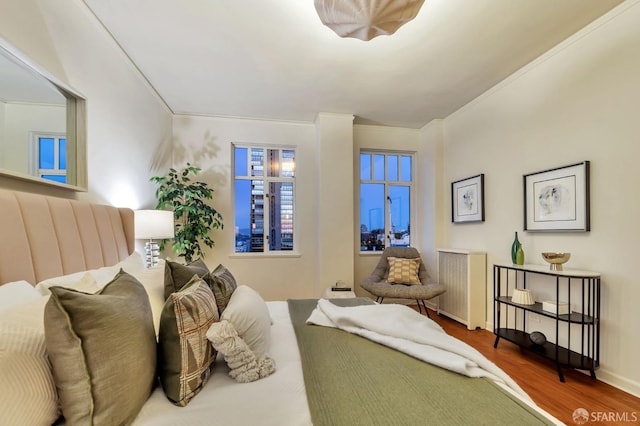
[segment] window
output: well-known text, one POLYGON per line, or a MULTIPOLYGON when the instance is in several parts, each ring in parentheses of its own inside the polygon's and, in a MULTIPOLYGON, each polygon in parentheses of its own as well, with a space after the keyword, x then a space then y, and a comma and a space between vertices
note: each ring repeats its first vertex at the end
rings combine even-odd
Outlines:
POLYGON ((234 145, 234 153, 235 235, 235 252, 258 252, 291 251, 294 247, 294 211, 295 189, 295 150, 290 148, 256 147, 234 145))
POLYGON ((411 199, 413 195, 412 177, 413 173, 413 155, 409 153, 383 152, 364 152, 360 153, 360 229, 361 251, 382 251, 387 245, 393 247, 405 247, 411 244, 410 226, 411 222, 411 199))
POLYGON ((34 133, 32 136, 35 168, 34 166, 33 174, 41 178, 62 183, 67 183, 67 166, 66 135, 54 134, 34 133))

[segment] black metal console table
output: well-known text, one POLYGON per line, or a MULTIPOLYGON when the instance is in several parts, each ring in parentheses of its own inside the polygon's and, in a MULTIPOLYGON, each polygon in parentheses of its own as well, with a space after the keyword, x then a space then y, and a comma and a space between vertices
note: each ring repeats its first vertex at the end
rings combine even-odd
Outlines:
POLYGON ((497 336, 493 348, 497 348, 500 337, 552 360, 556 363, 559 378, 561 382, 565 381, 561 366, 590 371, 591 377, 595 379, 595 371, 599 366, 600 314, 600 274, 586 271, 551 271, 548 266, 529 265, 495 264, 493 269, 494 277, 494 332, 497 336), (555 283, 555 301, 561 300, 561 293, 570 308, 574 304, 580 307, 580 312, 571 312, 564 314, 558 314, 543 309, 543 304, 538 301, 531 305, 515 303, 512 298, 514 288, 526 289, 532 274, 552 276, 555 283), (543 344, 536 344, 532 342, 527 324, 531 325, 531 318, 528 313, 550 318, 555 322, 555 335, 552 342, 547 341, 543 344), (579 332, 579 344, 572 345, 572 325, 574 334, 579 332), (559 344, 560 339, 565 340, 567 345, 559 344))

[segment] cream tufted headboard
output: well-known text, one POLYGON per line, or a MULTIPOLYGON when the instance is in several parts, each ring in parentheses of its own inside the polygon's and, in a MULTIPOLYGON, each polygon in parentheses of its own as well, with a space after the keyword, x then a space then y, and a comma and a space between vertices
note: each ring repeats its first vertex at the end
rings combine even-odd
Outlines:
POLYGON ((27 193, 0 189, 0 284, 24 279, 34 285, 44 279, 116 264, 134 251, 134 219, 133 210, 27 193))

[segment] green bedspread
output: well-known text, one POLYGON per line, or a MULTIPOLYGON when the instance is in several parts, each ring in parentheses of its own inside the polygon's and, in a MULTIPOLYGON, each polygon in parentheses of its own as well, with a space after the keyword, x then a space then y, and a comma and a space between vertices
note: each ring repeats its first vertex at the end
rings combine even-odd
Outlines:
MULTIPOLYGON (((307 395, 314 425, 385 425, 532 425, 553 424, 489 380, 482 378, 469 378, 429 364, 361 337, 336 329, 304 324, 317 303, 317 299, 288 300, 289 309, 301 356, 307 395)), ((336 305, 345 306, 367 303, 368 299, 332 299, 336 305)))

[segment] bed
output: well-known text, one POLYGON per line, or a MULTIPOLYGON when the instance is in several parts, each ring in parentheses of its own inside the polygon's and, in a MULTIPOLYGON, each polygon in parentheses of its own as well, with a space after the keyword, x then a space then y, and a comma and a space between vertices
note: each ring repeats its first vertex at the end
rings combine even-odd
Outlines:
MULTIPOLYGON (((190 279, 191 300, 211 293, 214 299, 209 322, 168 350, 169 328, 164 326, 167 313, 178 315, 177 290, 167 298, 167 282, 177 278, 171 272, 182 268, 165 263, 148 270, 135 250, 132 210, 0 189, 0 363, 1 424, 40 424, 63 423, 60 406, 68 424, 194 425, 456 424, 562 424, 538 407, 491 364, 485 368, 491 378, 471 378, 421 360, 423 356, 402 338, 438 332, 437 327, 402 310, 398 315, 410 321, 405 329, 409 336, 386 336, 379 318, 388 315, 376 309, 393 309, 359 298, 330 301, 313 299, 266 302, 250 287, 239 283, 228 286, 231 273, 220 266, 208 272, 227 285, 224 297, 197 274, 190 279), (168 392, 176 373, 166 366, 180 344, 183 355, 176 367, 209 355, 211 364, 188 377, 186 391, 176 396, 168 392), (252 356, 234 364, 235 353, 252 356), (80 359, 65 359, 74 351, 80 353, 80 359), (193 359, 184 356, 185 341, 193 359), (130 414, 120 418, 120 412, 129 410, 130 414), (167 309, 169 299, 177 301, 167 309)), ((435 356, 436 364, 456 364, 440 352, 435 356)), ((474 369, 485 361, 461 363, 474 369)), ((443 346, 459 344, 447 339, 443 346)))

